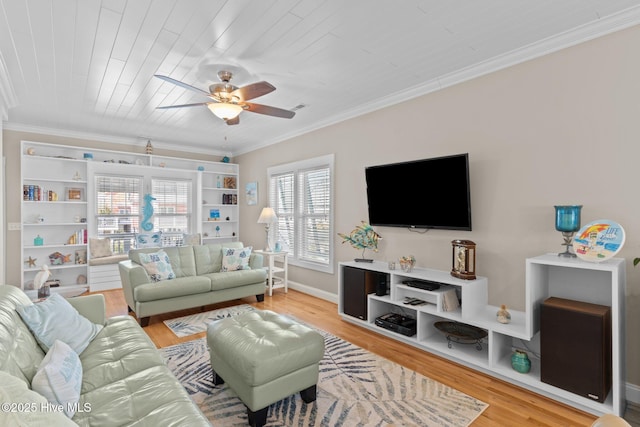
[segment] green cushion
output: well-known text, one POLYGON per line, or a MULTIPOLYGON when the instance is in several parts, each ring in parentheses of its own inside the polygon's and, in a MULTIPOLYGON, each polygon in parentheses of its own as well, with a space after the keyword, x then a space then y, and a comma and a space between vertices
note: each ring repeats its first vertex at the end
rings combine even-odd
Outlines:
POLYGON ((232 368, 235 373, 244 383, 254 387, 264 384, 307 366, 318 364, 324 354, 324 339, 319 333, 288 318, 267 310, 258 310, 211 323, 208 327, 207 338, 209 347, 232 368))
POLYGON ((263 282, 266 283, 267 274, 265 270, 259 269, 261 270, 245 270, 207 274, 203 276, 211 280, 211 290, 216 290, 225 289, 263 282))
POLYGON ((135 300, 139 302, 145 302, 171 298, 208 292, 211 290, 211 282, 207 277, 197 276, 192 276, 144 284, 137 286, 134 290, 135 300))

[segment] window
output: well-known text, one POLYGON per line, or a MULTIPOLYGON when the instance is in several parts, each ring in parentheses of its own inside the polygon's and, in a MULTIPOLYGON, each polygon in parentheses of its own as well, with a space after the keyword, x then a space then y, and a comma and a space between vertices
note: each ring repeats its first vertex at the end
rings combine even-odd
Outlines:
POLYGON ((142 177, 102 175, 95 175, 96 199, 96 220, 98 235, 102 237, 110 237, 113 253, 127 253, 132 246, 134 235, 138 230, 139 226, 140 201, 141 197, 142 177))
POLYGON ((191 196, 192 186, 190 180, 162 179, 154 178, 152 181, 152 192, 153 196, 156 200, 153 201, 154 213, 153 219, 155 231, 162 231, 163 239, 163 246, 176 246, 182 244, 183 233, 189 233, 189 226, 191 222, 192 211, 191 206, 192 194, 191 196))
POLYGON ((279 220, 272 229, 283 248, 290 253, 291 264, 329 273, 333 273, 333 169, 334 155, 329 155, 294 163, 268 168, 270 205, 274 210, 279 220))

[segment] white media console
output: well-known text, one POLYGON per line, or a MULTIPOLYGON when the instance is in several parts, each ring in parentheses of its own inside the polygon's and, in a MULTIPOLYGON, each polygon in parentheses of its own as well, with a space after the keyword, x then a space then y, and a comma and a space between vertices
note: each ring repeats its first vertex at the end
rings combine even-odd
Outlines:
POLYGON ((507 324, 499 323, 495 316, 500 307, 488 304, 488 279, 483 277, 472 280, 464 280, 452 277, 448 271, 418 268, 410 272, 388 269, 387 263, 341 262, 340 267, 338 310, 343 319, 419 348, 505 380, 559 401, 597 415, 608 413, 623 415, 625 407, 624 342, 624 311, 626 272, 624 259, 615 258, 599 263, 594 263, 548 254, 526 259, 525 311, 510 310, 511 322, 507 324), (605 401, 601 403, 542 382, 540 374, 540 360, 531 355, 540 351, 540 308, 543 301, 551 296, 604 305, 611 307, 612 341, 612 387, 605 401), (455 321, 483 329, 487 334, 479 346, 451 341, 433 326, 437 321, 455 321), (417 333, 411 337, 375 325, 375 318, 391 312, 417 319, 417 333), (386 295, 377 296, 372 287, 364 283, 356 283, 359 271, 380 273, 388 278, 386 295), (531 358, 532 370, 524 375, 511 367, 511 355, 515 349, 525 350, 531 358), (361 289, 364 293, 363 300, 365 305, 362 318, 350 315, 354 289, 361 289), (443 311, 443 292, 454 288, 462 305, 453 311, 443 311), (401 282, 412 279, 421 279, 441 283, 440 289, 429 291, 407 286, 401 282), (423 305, 413 306, 403 303, 406 297, 428 301, 423 305))

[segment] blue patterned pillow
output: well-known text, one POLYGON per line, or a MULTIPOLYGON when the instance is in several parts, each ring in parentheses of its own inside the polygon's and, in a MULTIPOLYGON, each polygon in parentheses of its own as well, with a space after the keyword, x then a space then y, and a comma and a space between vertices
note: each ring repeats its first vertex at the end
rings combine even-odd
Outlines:
POLYGON ((140 262, 154 282, 176 278, 176 276, 172 269, 168 255, 162 250, 155 253, 138 253, 140 262))
POLYGON ((249 270, 249 260, 252 249, 252 247, 236 248, 224 248, 223 246, 222 251, 223 255, 221 271, 249 270))

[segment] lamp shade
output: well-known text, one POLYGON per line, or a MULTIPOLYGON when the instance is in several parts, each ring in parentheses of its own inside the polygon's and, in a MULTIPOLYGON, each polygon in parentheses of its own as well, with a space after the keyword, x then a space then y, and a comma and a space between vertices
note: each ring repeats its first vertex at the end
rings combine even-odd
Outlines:
POLYGON ((259 217, 257 223, 264 224, 268 224, 275 223, 278 219, 276 215, 274 210, 270 207, 266 207, 264 208, 263 208, 259 217))
POLYGON ((240 105, 229 103, 213 103, 209 103, 208 107, 213 114, 220 118, 224 120, 230 120, 235 118, 244 110, 240 105))

